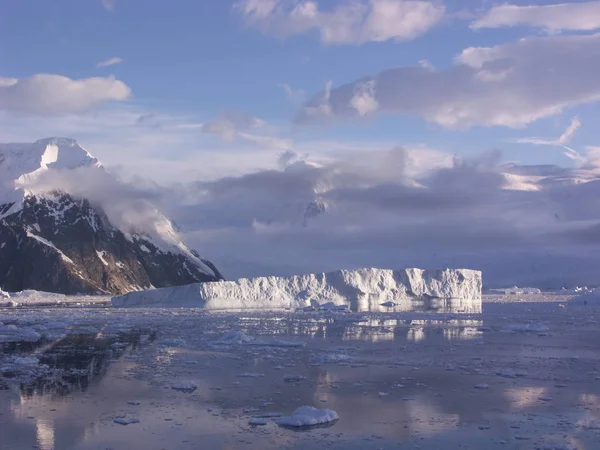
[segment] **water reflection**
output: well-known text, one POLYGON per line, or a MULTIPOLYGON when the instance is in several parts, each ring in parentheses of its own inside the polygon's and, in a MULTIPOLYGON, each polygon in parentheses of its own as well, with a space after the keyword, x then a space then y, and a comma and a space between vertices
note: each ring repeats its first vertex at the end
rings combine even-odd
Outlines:
POLYGON ((405 315, 393 314, 394 318, 389 314, 378 316, 374 315, 364 316, 336 314, 328 315, 317 314, 312 316, 307 314, 302 316, 280 316, 246 315, 236 317, 236 327, 245 333, 252 335, 289 336, 307 337, 317 340, 325 340, 329 338, 341 338, 345 341, 381 342, 388 341, 406 341, 415 343, 427 340, 467 340, 477 338, 482 334, 478 329, 483 326, 483 321, 475 319, 408 319, 405 315))
MULTIPOLYGON (((63 396, 75 391, 85 391, 93 381, 106 373, 109 363, 113 359, 119 358, 127 352, 136 350, 147 342, 152 341, 157 337, 154 332, 139 329, 128 332, 123 332, 113 335, 104 335, 100 333, 86 334, 74 334, 52 341, 41 340, 35 343, 27 343, 30 354, 39 360, 39 365, 49 367, 45 372, 39 376, 20 384, 21 395, 25 398, 40 395, 63 396)), ((8 369, 0 375, 8 379, 16 375, 8 369)), ((23 346, 17 347, 13 350, 22 350, 23 346)), ((12 351, 10 347, 6 354, 12 351)))

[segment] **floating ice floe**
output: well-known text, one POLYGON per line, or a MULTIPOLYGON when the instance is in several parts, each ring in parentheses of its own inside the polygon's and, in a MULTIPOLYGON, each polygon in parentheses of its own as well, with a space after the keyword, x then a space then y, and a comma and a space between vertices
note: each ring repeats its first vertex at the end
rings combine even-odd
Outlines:
POLYGON ((543 292, 539 288, 527 287, 519 287, 515 286, 510 288, 498 289, 491 289, 487 292, 506 295, 523 295, 540 294, 543 292))
POLYGON ((534 332, 541 333, 546 332, 550 329, 547 325, 539 323, 518 323, 514 324, 509 324, 501 331, 506 332, 524 332, 522 333, 534 332))
POLYGON ((254 341, 254 338, 240 331, 230 331, 223 334, 223 336, 215 343, 222 344, 239 344, 248 343, 254 341))
POLYGON ((274 420, 279 426, 298 427, 307 427, 331 423, 340 419, 336 411, 325 409, 321 410, 310 406, 303 406, 296 409, 290 416, 278 418, 274 420))
POLYGON ((197 389, 197 385, 195 383, 191 382, 180 382, 171 385, 171 389, 184 392, 192 392, 196 390, 197 389))
POLYGON ((169 347, 183 347, 186 345, 186 341, 183 339, 178 339, 172 338, 174 339, 164 339, 159 342, 159 345, 169 347))
POLYGON ((596 291, 591 291, 583 293, 582 294, 572 298, 569 300, 569 304, 582 305, 600 305, 600 290, 594 290, 596 291))
POLYGON ((0 325, 0 343, 5 342, 35 342, 39 341, 42 337, 42 335, 33 329, 29 327, 19 327, 13 324, 7 325, 0 325))
POLYGON ((306 377, 301 375, 285 375, 282 379, 286 382, 297 382, 302 381, 306 379, 306 377))
POLYGON ((325 309, 351 309, 355 311, 378 311, 382 303, 394 302, 397 310, 431 309, 448 308, 470 312, 481 312, 481 300, 482 276, 480 271, 460 269, 427 270, 417 269, 389 270, 368 268, 356 270, 341 270, 334 272, 288 277, 266 277, 202 283, 135 292, 112 298, 112 304, 116 307, 137 307, 144 306, 169 307, 198 307, 213 310, 247 310, 251 309, 274 310, 288 309, 295 310, 310 307, 325 309))
POLYGON ((120 416, 114 419, 115 423, 123 425, 127 425, 137 423, 141 422, 140 421, 139 419, 131 417, 127 418, 123 416, 120 416))
POLYGON ((268 420, 264 418, 258 418, 252 417, 248 422, 249 425, 258 426, 264 426, 268 424, 268 420))

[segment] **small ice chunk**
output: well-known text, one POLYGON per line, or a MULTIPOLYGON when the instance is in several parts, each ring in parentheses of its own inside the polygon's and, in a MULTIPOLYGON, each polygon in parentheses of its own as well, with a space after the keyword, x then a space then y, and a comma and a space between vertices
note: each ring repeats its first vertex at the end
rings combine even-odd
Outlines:
POLYGON ((263 377, 266 375, 259 373, 240 373, 242 374, 237 374, 237 377, 248 378, 258 378, 263 377))
POLYGON ((398 304, 394 302, 390 301, 388 301, 384 303, 381 303, 381 306, 388 307, 393 307, 398 306, 398 304))
POLYGON ((284 381, 289 382, 298 382, 306 379, 306 377, 301 375, 285 375, 283 378, 284 381))
POLYGON ((131 417, 130 418, 122 417, 118 417, 114 419, 114 421, 115 423, 120 424, 125 426, 130 424, 139 423, 140 421, 139 419, 131 417))
POLYGON ((484 383, 479 383, 481 384, 477 384, 473 387, 476 389, 488 389, 491 387, 488 384, 484 383))
POLYGON ((320 410, 311 406, 303 406, 296 409, 291 416, 283 417, 274 420, 279 426, 299 427, 306 427, 331 423, 340 419, 336 411, 326 409, 320 410))
POLYGON ((323 354, 315 355, 312 359, 313 362, 318 363, 333 363, 346 362, 352 359, 349 355, 344 354, 340 353, 325 353, 323 354))
POLYGON ((539 323, 517 323, 515 324, 511 324, 506 327, 503 331, 508 332, 525 332, 523 333, 530 332, 547 332, 549 329, 549 327, 543 324, 539 323))
POLYGON ((129 405, 136 406, 141 404, 141 402, 137 401, 128 401, 127 404, 129 405))
POLYGON ((170 387, 174 390, 185 392, 192 392, 196 390, 197 389, 197 385, 195 383, 191 382, 182 382, 178 383, 175 383, 170 387))
POLYGON ((38 358, 34 357, 16 357, 13 359, 13 363, 17 365, 32 366, 36 366, 40 363, 39 362, 38 358))
POLYGON ((239 344, 248 343, 254 341, 254 338, 240 331, 230 331, 225 333, 224 333, 220 340, 217 341, 217 343, 224 344, 239 344))
POLYGON ((307 344, 304 342, 293 341, 275 340, 270 341, 258 341, 248 342, 249 344, 258 346, 275 347, 303 347, 307 344))
POLYGON ((258 426, 263 426, 267 425, 268 421, 268 420, 264 418, 260 418, 252 417, 248 422, 249 425, 258 426))
POLYGON ((265 413, 252 416, 255 418, 263 418, 261 419, 270 418, 277 418, 283 416, 281 415, 283 414, 274 412, 272 413, 265 413))
POLYGON ((177 339, 173 338, 171 339, 166 339, 159 341, 159 345, 163 346, 174 347, 183 347, 186 345, 186 341, 183 339, 177 339))

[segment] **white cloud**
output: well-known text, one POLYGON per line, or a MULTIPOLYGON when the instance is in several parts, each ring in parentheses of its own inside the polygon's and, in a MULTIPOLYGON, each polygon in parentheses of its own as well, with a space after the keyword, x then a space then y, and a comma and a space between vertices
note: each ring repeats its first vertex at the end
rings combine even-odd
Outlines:
POLYGON ((257 28, 266 34, 284 37, 305 33, 314 30, 318 31, 322 42, 328 44, 359 44, 367 42, 381 42, 389 40, 411 40, 423 34, 436 25, 444 16, 445 8, 440 1, 412 0, 362 0, 338 1, 333 9, 323 10, 319 2, 312 0, 240 0, 233 6, 243 17, 247 25, 257 28))
POLYGON ((104 67, 108 67, 114 65, 119 64, 123 62, 123 59, 119 57, 114 57, 100 62, 95 66, 99 68, 104 67))
POLYGON ((490 47, 467 48, 455 58, 455 65, 447 70, 437 71, 427 67, 417 66, 392 69, 334 88, 328 87, 305 104, 297 117, 298 122, 322 121, 327 118, 351 118, 374 112, 393 114, 417 115, 428 121, 450 128, 468 128, 476 125, 493 126, 522 127, 539 119, 553 115, 570 106, 600 100, 600 79, 596 75, 600 70, 600 60, 595 56, 600 45, 600 34, 592 35, 539 37, 521 39, 515 43, 490 47), (363 92, 362 86, 372 85, 373 89, 367 91, 366 102, 356 102, 356 92, 363 92))
POLYGON ((202 127, 202 132, 210 134, 216 134, 225 140, 231 141, 237 136, 239 132, 262 127, 267 123, 263 120, 240 111, 225 111, 211 121, 203 124, 202 127))
POLYGON ((214 134, 218 135, 224 140, 230 142, 239 139, 263 148, 282 150, 292 149, 294 145, 290 139, 282 138, 269 134, 268 123, 263 120, 240 111, 225 111, 211 121, 203 124, 200 127, 203 133, 214 134), (262 130, 263 134, 248 133, 252 130, 262 130))
POLYGON ((116 0, 101 0, 101 3, 105 10, 109 12, 114 12, 114 11, 116 7, 116 0))
POLYGON ((17 116, 0 111, 0 142, 30 142, 52 136, 75 138, 108 168, 126 178, 145 177, 163 183, 173 183, 221 177, 226 174, 235 175, 275 165, 274 150, 260 147, 251 150, 235 143, 217 146, 213 146, 199 128, 192 117, 168 115, 121 104, 118 108, 105 108, 87 113, 58 116, 17 116))
POLYGON ((422 153, 397 147, 390 150, 348 155, 314 164, 291 153, 285 154, 280 169, 263 170, 186 186, 187 202, 183 208, 172 202, 171 215, 187 234, 187 239, 229 276, 285 275, 357 267, 466 267, 485 270, 486 284, 505 285, 532 283, 541 287, 594 281, 600 261, 597 254, 600 240, 596 225, 600 219, 600 200, 597 183, 565 183, 569 178, 579 179, 588 175, 597 180, 599 175, 578 170, 538 167, 509 166, 507 170, 526 175, 532 171, 549 175, 536 191, 506 190, 507 182, 497 152, 476 159, 448 161, 446 154, 444 166, 431 166, 417 175, 410 175, 413 159, 420 159, 422 153), (315 204, 326 205, 326 211, 315 216, 310 214, 315 204))
POLYGON ((130 97, 131 90, 125 83, 112 77, 97 77, 74 80, 64 76, 51 74, 38 74, 31 77, 22 79, 0 79, 0 109, 11 113, 37 115, 57 115, 73 113, 91 109, 109 101, 123 101, 130 97))
POLYGON ((359 116, 365 116, 373 113, 377 111, 379 105, 375 97, 376 85, 375 80, 369 80, 367 82, 355 85, 354 94, 350 101, 350 105, 355 109, 359 116))
POLYGON ((484 15, 471 24, 472 29, 526 26, 540 28, 552 33, 563 31, 592 31, 600 28, 600 1, 592 1, 590 2, 578 2, 547 5, 538 5, 522 6, 507 4, 495 6, 484 15))
POLYGON ((543 145, 563 148, 565 150, 564 154, 569 158, 581 162, 585 161, 585 158, 580 155, 577 151, 567 145, 581 125, 580 119, 577 116, 573 117, 569 126, 559 138, 555 139, 547 139, 535 137, 525 138, 519 138, 511 140, 511 142, 524 144, 543 145))
POLYGON ((297 89, 292 88, 289 84, 284 83, 280 85, 284 90, 286 95, 286 96, 290 101, 295 103, 300 102, 305 99, 306 95, 306 94, 303 90, 297 89))

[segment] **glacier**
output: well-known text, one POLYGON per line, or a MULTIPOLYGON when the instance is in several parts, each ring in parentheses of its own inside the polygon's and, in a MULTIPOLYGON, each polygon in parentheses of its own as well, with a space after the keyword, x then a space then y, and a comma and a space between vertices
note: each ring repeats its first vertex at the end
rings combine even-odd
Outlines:
POLYGON ((111 302, 114 307, 166 307, 196 307, 211 310, 238 310, 261 309, 267 310, 296 309, 332 304, 349 307, 353 311, 404 311, 433 309, 469 312, 481 312, 482 275, 480 271, 465 269, 451 269, 429 270, 412 268, 400 270, 365 268, 357 270, 339 270, 334 272, 286 277, 243 278, 236 281, 225 281, 198 283, 180 286, 134 292, 112 298, 111 302))

